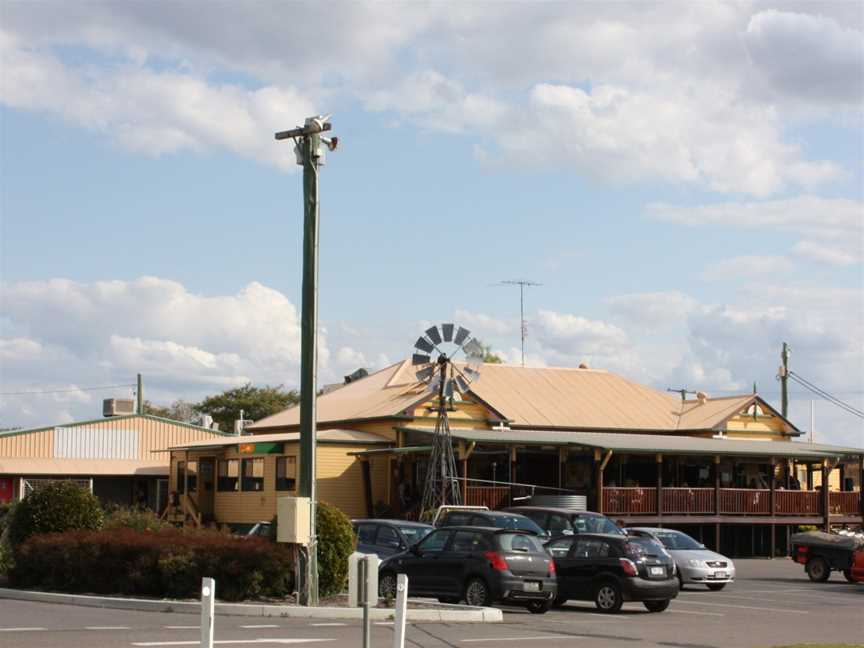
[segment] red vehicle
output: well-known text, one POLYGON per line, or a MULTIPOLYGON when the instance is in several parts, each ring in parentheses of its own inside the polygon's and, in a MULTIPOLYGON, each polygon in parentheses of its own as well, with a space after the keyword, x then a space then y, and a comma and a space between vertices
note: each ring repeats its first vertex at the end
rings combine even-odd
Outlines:
POLYGON ((850 570, 850 572, 852 579, 860 583, 864 583, 864 550, 855 551, 853 564, 850 570))
POLYGON ((815 582, 826 582, 830 577, 832 571, 842 572, 848 582, 864 581, 864 548, 856 538, 813 531, 804 533, 792 534, 792 558, 798 563, 804 565, 808 577, 815 582))

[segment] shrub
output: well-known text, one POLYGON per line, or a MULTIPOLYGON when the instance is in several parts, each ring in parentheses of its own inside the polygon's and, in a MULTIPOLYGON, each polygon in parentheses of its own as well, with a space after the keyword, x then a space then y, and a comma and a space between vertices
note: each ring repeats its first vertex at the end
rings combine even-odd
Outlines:
POLYGON ((293 591, 291 555, 286 547, 275 546, 261 538, 242 539, 208 531, 184 532, 175 529, 139 532, 126 527, 99 531, 77 531, 33 536, 18 548, 15 565, 10 574, 13 584, 23 587, 34 587, 67 592, 156 596, 179 598, 197 598, 202 576, 215 578, 218 599, 232 601, 263 597, 283 597, 293 591))
POLYGON ((101 528, 103 521, 103 514, 97 498, 73 482, 65 481, 51 482, 29 494, 15 506, 11 514, 8 528, 9 540, 13 550, 34 534, 63 532, 68 530, 83 529, 95 530, 101 528))
POLYGON ((316 509, 316 526, 318 541, 318 561, 319 595, 324 596, 329 596, 341 593, 347 584, 348 572, 348 558, 355 548, 355 539, 350 519, 339 509, 324 502, 318 502, 316 509))
POLYGON ((103 527, 105 529, 130 528, 140 532, 149 531, 157 531, 165 529, 172 528, 171 524, 158 518, 152 511, 144 509, 114 506, 106 509, 103 527))

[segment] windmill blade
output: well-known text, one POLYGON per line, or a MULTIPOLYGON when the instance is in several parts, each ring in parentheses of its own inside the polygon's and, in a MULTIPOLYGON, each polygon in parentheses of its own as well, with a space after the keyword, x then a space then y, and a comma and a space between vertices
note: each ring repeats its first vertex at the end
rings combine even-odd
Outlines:
POLYGON ((451 342, 453 339, 454 328, 454 324, 450 323, 445 323, 441 325, 444 342, 451 342))
POLYGON ((463 372, 465 377, 472 382, 478 378, 480 374, 479 371, 469 366, 466 366, 463 372))
POLYGON ((473 337, 468 343, 464 345, 463 349, 469 359, 473 356, 481 358, 481 362, 484 354, 484 350, 483 347, 477 339, 473 337))
POLYGON ((425 382, 431 379, 435 372, 435 366, 429 366, 417 371, 415 375, 418 381, 425 382))
POLYGON ((453 340, 454 344, 461 347, 466 340, 470 334, 470 331, 460 326, 457 331, 455 336, 453 340))
POLYGON ((412 356, 412 364, 416 366, 417 365, 429 364, 431 362, 431 358, 429 355, 414 353, 412 356))
POLYGON ((435 347, 426 338, 421 336, 415 343, 415 348, 426 352, 431 354, 435 347))
POLYGON ((437 327, 438 326, 432 326, 425 331, 426 335, 431 342, 435 345, 441 344, 442 338, 437 327))
POLYGON ((457 388, 459 392, 463 394, 469 391, 469 383, 462 375, 458 375, 455 379, 457 388))

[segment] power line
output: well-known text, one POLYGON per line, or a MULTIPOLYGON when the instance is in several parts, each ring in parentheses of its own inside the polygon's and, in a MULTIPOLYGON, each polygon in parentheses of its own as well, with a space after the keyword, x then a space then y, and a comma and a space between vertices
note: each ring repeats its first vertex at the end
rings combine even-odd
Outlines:
POLYGON ((849 404, 843 401, 805 379, 794 372, 790 371, 788 376, 799 384, 811 391, 821 396, 833 404, 850 413, 864 419, 864 412, 849 404))
POLYGON ((0 396, 36 395, 49 394, 68 393, 86 391, 95 391, 104 390, 127 387, 136 387, 136 384, 119 384, 117 385, 98 386, 90 387, 84 387, 64 389, 48 390, 30 391, 8 392, 0 393, 0 396))

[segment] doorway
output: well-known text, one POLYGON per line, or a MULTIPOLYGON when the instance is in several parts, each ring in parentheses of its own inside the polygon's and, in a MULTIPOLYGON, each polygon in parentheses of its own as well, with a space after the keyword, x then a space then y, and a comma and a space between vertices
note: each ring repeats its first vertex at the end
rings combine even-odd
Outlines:
POLYGON ((212 519, 214 510, 215 472, 215 457, 203 457, 199 459, 199 471, 198 480, 199 484, 198 497, 198 507, 203 519, 212 519))

